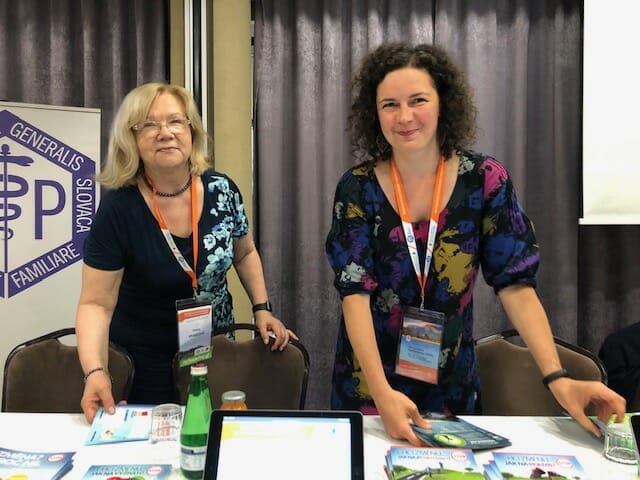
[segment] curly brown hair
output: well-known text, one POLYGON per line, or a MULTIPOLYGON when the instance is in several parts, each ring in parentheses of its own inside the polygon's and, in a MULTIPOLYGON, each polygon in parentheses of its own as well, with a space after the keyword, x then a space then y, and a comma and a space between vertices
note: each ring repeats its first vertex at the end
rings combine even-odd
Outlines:
POLYGON ((376 99, 378 87, 388 73, 402 68, 409 67, 424 69, 432 78, 439 97, 440 107, 437 136, 441 152, 446 158, 450 158, 453 153, 471 145, 475 139, 476 129, 476 108, 473 102, 472 93, 463 74, 444 50, 438 46, 425 44, 413 45, 406 43, 386 43, 376 48, 365 57, 353 81, 354 97, 348 119, 352 142, 357 158, 370 161, 387 160, 392 156, 391 147, 383 135, 378 119, 376 99))

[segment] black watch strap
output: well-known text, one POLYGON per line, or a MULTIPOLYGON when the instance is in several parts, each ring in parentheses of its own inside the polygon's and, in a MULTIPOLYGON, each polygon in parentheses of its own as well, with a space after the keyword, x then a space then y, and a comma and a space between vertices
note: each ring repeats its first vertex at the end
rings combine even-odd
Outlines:
POLYGON ((266 302, 253 305, 252 310, 254 314, 258 311, 262 310, 266 310, 270 312, 272 312, 272 306, 269 300, 266 301, 266 302))
POLYGON ((542 378, 542 382, 545 388, 549 389, 549 384, 554 381, 560 378, 571 378, 571 377, 567 370, 562 368, 549 374, 542 378))

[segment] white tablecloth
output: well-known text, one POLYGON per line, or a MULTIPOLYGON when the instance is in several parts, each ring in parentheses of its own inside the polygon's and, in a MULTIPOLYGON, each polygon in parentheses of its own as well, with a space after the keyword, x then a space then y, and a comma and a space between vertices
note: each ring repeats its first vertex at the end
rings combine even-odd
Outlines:
MULTIPOLYGON (((94 446, 83 446, 89 427, 82 415, 55 414, 0 413, 0 446, 12 449, 49 452, 60 451, 75 451, 74 467, 62 480, 80 480, 91 464, 156 463, 170 463, 174 465, 173 478, 180 479, 178 449, 168 449, 166 445, 143 442, 131 442, 94 446)), ((619 464, 608 460, 602 455, 603 442, 582 429, 576 422, 568 418, 465 416, 466 420, 510 439, 513 445, 503 451, 527 453, 566 454, 576 456, 592 480, 625 480, 638 478, 636 466, 619 464)), ((378 417, 366 416, 364 426, 365 471, 367 480, 387 480, 383 468, 385 455, 390 444, 407 444, 393 441, 386 434, 378 417)), ((490 451, 475 453, 480 466, 491 457, 490 451)))
MULTIPOLYGON (((571 418, 557 417, 528 417, 462 416, 462 418, 476 425, 508 438, 513 444, 500 450, 507 452, 575 455, 583 467, 591 480, 622 480, 638 478, 636 466, 620 464, 607 459, 602 455, 603 441, 585 430, 571 418)), ((383 469, 383 459, 389 445, 398 443, 391 440, 386 434, 379 417, 365 417, 365 446, 366 480, 388 480, 383 469)), ((474 453, 479 467, 491 458, 491 451, 478 451, 474 453)), ((398 442, 405 445, 407 442, 398 442)))

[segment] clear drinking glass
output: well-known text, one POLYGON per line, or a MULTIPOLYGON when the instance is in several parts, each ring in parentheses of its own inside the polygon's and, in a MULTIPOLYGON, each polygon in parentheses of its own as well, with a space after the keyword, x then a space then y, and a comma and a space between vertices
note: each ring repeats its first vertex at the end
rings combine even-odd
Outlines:
POLYGON ((182 410, 179 404, 167 403, 155 406, 152 410, 151 417, 151 424, 150 441, 153 443, 168 441, 179 441, 182 422, 182 410))
POLYGON ((613 461, 626 464, 636 464, 637 462, 635 443, 630 425, 625 423, 612 423, 606 426, 605 435, 604 456, 613 461))

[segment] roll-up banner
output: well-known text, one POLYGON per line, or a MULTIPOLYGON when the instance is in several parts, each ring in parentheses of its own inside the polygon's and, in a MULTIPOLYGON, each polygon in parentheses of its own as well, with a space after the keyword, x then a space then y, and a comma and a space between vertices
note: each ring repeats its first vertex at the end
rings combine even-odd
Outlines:
POLYGON ((99 189, 94 179, 100 165, 100 110, 96 109, 0 102, 0 332, 0 362, 4 362, 11 349, 21 342, 57 329, 73 326, 81 282, 81 266, 83 242, 89 232, 99 199, 99 189))

